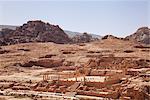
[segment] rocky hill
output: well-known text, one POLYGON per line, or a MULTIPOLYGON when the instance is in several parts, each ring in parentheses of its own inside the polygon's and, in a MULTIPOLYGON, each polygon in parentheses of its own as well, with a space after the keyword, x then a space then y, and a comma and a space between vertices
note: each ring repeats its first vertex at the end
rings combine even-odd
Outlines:
POLYGON ((38 21, 30 21, 26 23, 28 24, 23 24, 23 26, 19 26, 5 25, 0 25, 0 45, 4 45, 20 43, 37 42, 46 42, 63 43, 81 43, 90 42, 96 40, 101 39, 101 36, 93 34, 89 34, 85 35, 84 33, 74 32, 66 30, 62 30, 57 24, 56 26, 45 23, 41 21, 37 20, 38 21), (61 35, 59 34, 63 34, 63 36, 61 35), (65 33, 65 37, 64 35, 65 33), (67 35, 69 36, 66 36, 67 35), (12 38, 9 38, 10 37, 12 38))
POLYGON ((4 45, 13 44, 21 43, 36 42, 46 42, 63 43, 70 43, 71 41, 67 34, 57 25, 52 25, 48 23, 45 23, 39 20, 35 20, 37 21, 29 21, 21 26, 17 27, 15 30, 7 29, 9 28, 3 29, 2 30, 0 34, 0 45, 4 45))
POLYGON ((142 27, 140 28, 133 34, 126 37, 125 39, 131 40, 135 40, 142 43, 149 44, 150 44, 150 29, 147 27, 142 27))
MULTIPOLYGON (((68 30, 64 30, 65 33, 71 38, 72 38, 77 35, 82 35, 82 33, 80 32, 76 32, 68 30)), ((20 26, 8 25, 0 25, 0 32, 2 29, 6 29, 5 28, 14 30, 18 27, 20 26)), ((94 34, 89 34, 93 37, 91 38, 97 38, 101 39, 102 36, 94 34)))

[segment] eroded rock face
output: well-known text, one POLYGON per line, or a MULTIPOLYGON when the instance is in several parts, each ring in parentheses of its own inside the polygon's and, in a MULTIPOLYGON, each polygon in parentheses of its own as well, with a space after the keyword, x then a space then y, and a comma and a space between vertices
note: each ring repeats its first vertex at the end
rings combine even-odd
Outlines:
POLYGON ((0 45, 5 45, 21 43, 36 42, 46 42, 63 43, 70 43, 71 41, 66 33, 57 25, 56 26, 54 25, 48 24, 50 23, 45 23, 39 20, 35 20, 37 21, 29 21, 25 24, 24 24, 21 26, 16 28, 16 30, 4 29, 1 31, 0 36, 0 45))
POLYGON ((10 36, 8 35, 11 34, 15 31, 11 29, 9 29, 5 28, 7 29, 2 29, 0 32, 0 43, 1 47, 3 45, 8 45, 6 44, 10 41, 6 39, 8 38, 6 37, 10 36))
POLYGON ((150 44, 150 29, 147 27, 142 27, 138 29, 135 33, 131 35, 126 37, 125 39, 131 40, 135 40, 142 43, 149 44, 150 44))

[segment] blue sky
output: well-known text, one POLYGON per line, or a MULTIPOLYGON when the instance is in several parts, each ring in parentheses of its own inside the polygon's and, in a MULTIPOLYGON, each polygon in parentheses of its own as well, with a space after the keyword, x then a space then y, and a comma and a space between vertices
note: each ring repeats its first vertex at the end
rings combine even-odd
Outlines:
POLYGON ((69 0, 17 0, 0 0, 0 24, 15 25, 21 25, 29 20, 36 20, 36 19, 45 21, 55 25, 58 24, 62 29, 80 32, 87 32, 96 34, 101 35, 112 34, 116 36, 120 36, 123 37, 128 35, 136 31, 138 27, 146 26, 150 26, 150 4, 149 0, 69 0))

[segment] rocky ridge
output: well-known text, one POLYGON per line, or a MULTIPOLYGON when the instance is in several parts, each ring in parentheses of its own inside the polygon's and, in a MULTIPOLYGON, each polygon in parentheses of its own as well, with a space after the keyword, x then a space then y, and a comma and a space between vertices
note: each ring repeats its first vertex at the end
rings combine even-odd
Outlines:
POLYGON ((63 44, 66 43, 70 43, 71 41, 67 34, 57 25, 52 25, 48 23, 45 23, 39 20, 35 20, 37 21, 29 21, 25 24, 24 24, 21 26, 16 28, 16 30, 6 29, 2 29, 1 33, 0 34, 0 45, 4 45, 15 44, 21 43, 36 42, 51 42, 63 44))
POLYGON ((130 40, 134 40, 142 43, 149 44, 150 44, 150 29, 147 27, 142 27, 140 28, 133 34, 126 37, 125 39, 130 40))

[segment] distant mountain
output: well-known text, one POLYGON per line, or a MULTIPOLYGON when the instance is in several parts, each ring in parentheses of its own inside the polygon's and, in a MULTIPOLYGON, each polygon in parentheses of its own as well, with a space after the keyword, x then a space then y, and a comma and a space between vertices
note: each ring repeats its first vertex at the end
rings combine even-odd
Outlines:
MULTIPOLYGON (((70 31, 66 30, 64 30, 65 33, 71 38, 72 38, 78 35, 78 36, 82 36, 83 34, 84 33, 70 31)), ((94 34, 88 34, 92 36, 92 38, 96 38, 101 39, 102 37, 102 36, 94 34)))
POLYGON ((15 30, 17 26, 9 25, 0 25, 0 31, 5 28, 6 28, 10 29, 15 30))
POLYGON ((143 27, 139 28, 136 32, 131 35, 127 36, 125 39, 138 41, 139 42, 147 44, 150 44, 150 29, 147 27, 143 27))
POLYGON ((79 35, 75 35, 75 36, 71 38, 73 43, 85 43, 99 40, 101 38, 96 38, 92 37, 92 35, 85 32, 83 34, 79 35))
POLYGON ((65 30, 63 31, 71 38, 72 38, 77 35, 82 35, 82 33, 76 32, 65 30))

